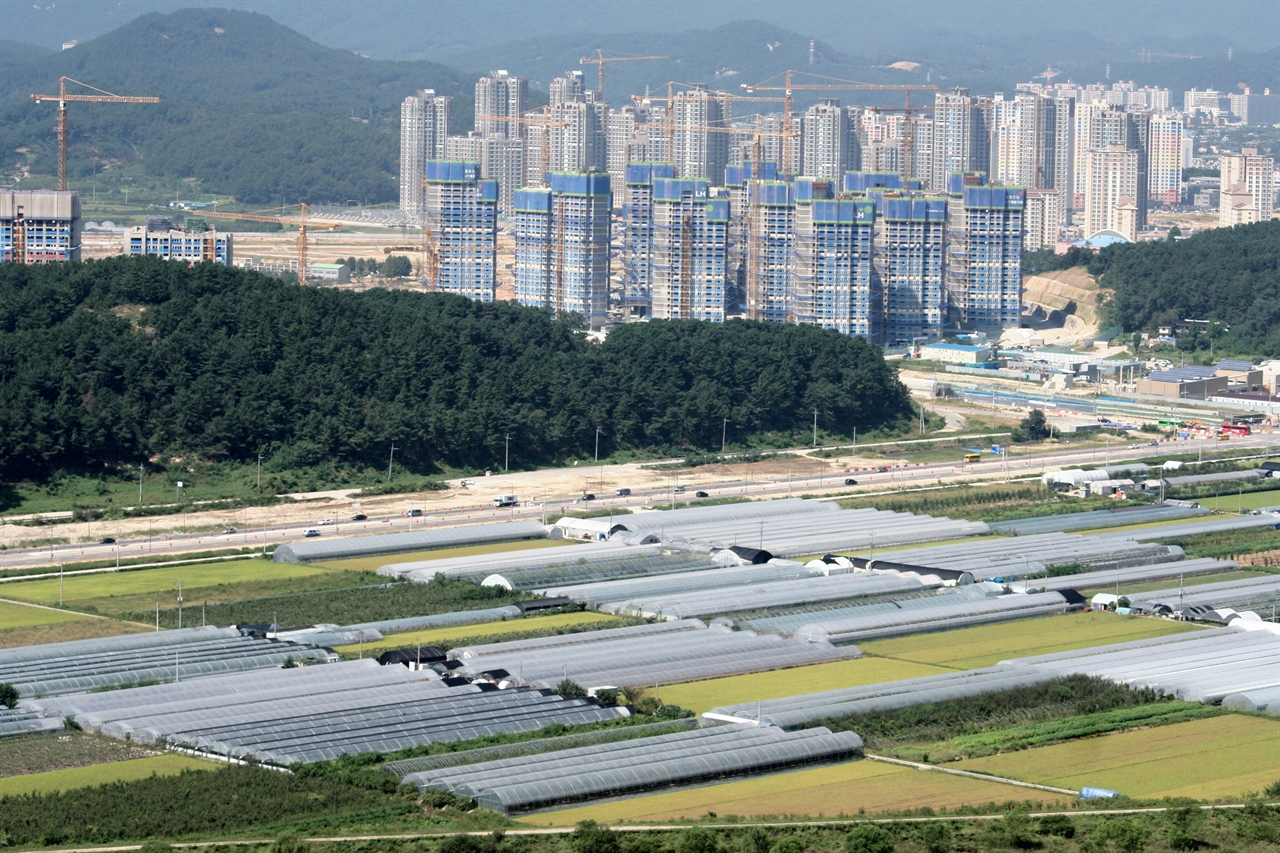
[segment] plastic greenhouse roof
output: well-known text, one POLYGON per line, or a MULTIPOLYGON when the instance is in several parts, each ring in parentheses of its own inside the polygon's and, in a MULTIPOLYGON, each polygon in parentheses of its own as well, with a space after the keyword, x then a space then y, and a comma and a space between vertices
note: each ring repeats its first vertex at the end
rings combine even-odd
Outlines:
POLYGON ((296 542, 279 546, 274 552, 272 559, 277 562, 297 563, 380 555, 520 539, 546 538, 546 529, 537 521, 510 521, 495 523, 397 533, 296 542))

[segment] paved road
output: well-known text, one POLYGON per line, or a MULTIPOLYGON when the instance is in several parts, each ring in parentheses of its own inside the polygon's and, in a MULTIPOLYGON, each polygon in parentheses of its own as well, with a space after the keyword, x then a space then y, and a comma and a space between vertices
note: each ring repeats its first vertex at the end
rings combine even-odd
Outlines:
MULTIPOLYGON (((197 551, 272 546, 304 539, 307 529, 319 530, 322 537, 352 536, 519 519, 541 519, 565 510, 635 509, 652 504, 696 504, 695 490, 706 492, 710 499, 730 497, 770 498, 845 490, 844 478, 856 478, 861 492, 873 494, 963 482, 1022 479, 1060 468, 1110 465, 1159 453, 1171 455, 1218 448, 1215 439, 1162 441, 1156 449, 1141 442, 1118 448, 1070 449, 1040 454, 1003 458, 985 453, 982 462, 971 464, 951 462, 891 465, 881 469, 854 469, 845 474, 800 474, 790 477, 753 478, 748 464, 741 480, 691 486, 677 494, 678 472, 673 473, 670 487, 637 491, 629 496, 601 495, 592 502, 569 496, 553 496, 504 509, 481 504, 410 518, 400 515, 379 515, 357 522, 337 518, 335 524, 322 526, 314 522, 274 525, 266 508, 260 524, 228 534, 202 533, 122 540, 114 544, 80 544, 0 551, 0 567, 55 566, 63 562, 149 556, 176 556, 197 551)), ((1247 447, 1262 450, 1275 443, 1275 435, 1254 435, 1230 440, 1232 449, 1247 447)), ((510 474, 503 479, 516 479, 522 475, 510 474)))

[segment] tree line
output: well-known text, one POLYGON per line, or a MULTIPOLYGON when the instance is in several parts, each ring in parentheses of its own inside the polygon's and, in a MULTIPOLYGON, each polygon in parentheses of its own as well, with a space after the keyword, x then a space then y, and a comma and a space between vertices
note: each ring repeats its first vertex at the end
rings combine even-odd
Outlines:
POLYGON ((446 467, 477 470, 589 459, 619 451, 678 453, 719 449, 724 434, 739 446, 767 440, 803 440, 817 410, 820 428, 836 436, 909 422, 913 412, 906 389, 873 344, 812 327, 746 322, 661 321, 618 327, 601 345, 586 339, 578 319, 505 303, 482 303, 451 295, 377 289, 365 292, 300 287, 240 269, 124 257, 78 264, 35 266, 0 265, 0 480, 39 480, 58 470, 98 471, 191 454, 210 461, 256 461, 260 453, 274 469, 304 467, 335 460, 384 465, 395 443, 395 461, 425 475, 446 467))

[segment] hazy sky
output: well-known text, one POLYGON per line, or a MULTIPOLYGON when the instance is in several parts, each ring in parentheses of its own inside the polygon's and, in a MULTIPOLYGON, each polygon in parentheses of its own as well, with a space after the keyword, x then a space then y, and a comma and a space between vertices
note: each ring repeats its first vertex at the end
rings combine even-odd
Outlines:
POLYGON ((936 40, 939 34, 996 37, 1079 30, 1123 42, 1146 38, 1222 38, 1243 51, 1280 45, 1280 0, 766 0, 430 0, 220 0, 214 3, 185 0, 0 0, 0 37, 54 47, 69 39, 89 40, 142 14, 203 5, 259 11, 322 43, 385 58, 423 57, 559 31, 612 32, 702 29, 737 20, 757 19, 826 41, 849 53, 890 39, 907 49, 921 39, 936 40))

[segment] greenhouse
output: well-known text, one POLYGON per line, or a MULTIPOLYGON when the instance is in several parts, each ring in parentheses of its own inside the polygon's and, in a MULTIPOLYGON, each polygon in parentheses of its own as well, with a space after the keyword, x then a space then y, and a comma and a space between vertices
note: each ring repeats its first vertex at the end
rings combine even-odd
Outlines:
POLYGON ((507 814, 609 797, 613 797, 821 763, 854 759, 862 754, 862 740, 852 732, 833 733, 823 727, 796 732, 749 726, 727 725, 606 745, 573 749, 547 755, 530 756, 412 774, 403 779, 423 791, 434 788, 475 799, 479 805, 507 814))
POLYGON ((384 534, 309 540, 284 544, 275 549, 272 559, 276 562, 295 563, 337 560, 458 547, 516 540, 547 538, 546 527, 535 521, 510 521, 384 534))
POLYGON ((1265 712, 1271 714, 1280 715, 1280 687, 1270 687, 1241 693, 1234 693, 1227 696, 1221 701, 1224 708, 1254 712, 1265 712))
POLYGON ((64 727, 63 721, 59 718, 50 718, 42 717, 37 713, 20 709, 10 709, 0 706, 0 738, 14 736, 45 732, 63 731, 64 727))
POLYGON ((990 528, 996 533, 1019 535, 1094 529, 1126 525, 1151 523, 1207 515, 1210 511, 1202 508, 1162 504, 1072 513, 989 523, 990 528))
POLYGON ((1199 584, 1187 587, 1175 587, 1135 594, 1130 607, 1136 611, 1169 615, 1175 612, 1183 612, 1183 618, 1201 618, 1200 614, 1229 609, 1239 618, 1239 611, 1254 612, 1254 618, 1261 616, 1271 617, 1280 604, 1280 575, 1265 575, 1260 577, 1214 583, 1199 584))
POLYGON ((837 648, 825 643, 805 643, 747 631, 734 631, 726 627, 701 627, 694 619, 672 623, 678 630, 639 630, 667 627, 652 625, 454 649, 450 654, 465 665, 455 673, 470 677, 496 668, 504 670, 518 684, 551 687, 568 677, 586 689, 669 684, 861 657, 856 647, 837 648))
MULTIPOLYGON (((1066 589, 1087 590, 1146 583, 1182 577, 1195 577, 1233 571, 1239 567, 1235 561, 1221 561, 1208 558, 1198 558, 1185 560, 1082 573, 1048 578, 1042 577, 1023 578, 1016 588, 1027 587, 1049 591, 1066 589)), ((1142 598, 1148 598, 1150 593, 1143 593, 1142 598)))
POLYGON ((1073 563, 1100 569, 1160 563, 1182 559, 1184 555, 1179 547, 1142 543, 1126 535, 1084 535, 1053 532, 1002 538, 983 538, 941 546, 931 546, 893 551, 893 559, 908 564, 971 572, 977 580, 1020 578, 1042 574, 1046 566, 1073 563))
POLYGON ((748 584, 764 583, 782 580, 807 578, 815 576, 815 571, 802 564, 789 561, 777 563, 754 564, 709 569, 701 571, 580 584, 547 588, 540 591, 548 595, 565 596, 591 607, 598 607, 604 603, 646 597, 670 595, 683 592, 726 588, 748 584))
POLYGON ((12 683, 23 697, 48 696, 124 686, 144 681, 182 681, 208 676, 278 667, 291 660, 295 662, 336 660, 336 655, 328 650, 311 646, 241 636, 234 628, 222 629, 190 629, 132 636, 153 638, 150 644, 135 643, 127 645, 105 641, 84 641, 71 644, 52 644, 17 650, 20 654, 0 654, 0 682, 12 683), (93 649, 93 643, 103 643, 103 649, 93 649), (32 652, 42 652, 40 657, 31 657, 32 652))
POLYGON ((798 640, 844 644, 931 631, 945 630, 1003 621, 1063 613, 1070 609, 1080 609, 1084 604, 1073 604, 1058 592, 1003 595, 983 598, 939 597, 902 602, 893 610, 884 605, 874 605, 883 612, 861 613, 832 618, 824 614, 795 629, 794 636, 798 640))

